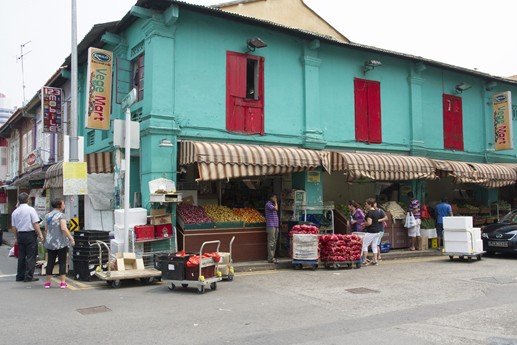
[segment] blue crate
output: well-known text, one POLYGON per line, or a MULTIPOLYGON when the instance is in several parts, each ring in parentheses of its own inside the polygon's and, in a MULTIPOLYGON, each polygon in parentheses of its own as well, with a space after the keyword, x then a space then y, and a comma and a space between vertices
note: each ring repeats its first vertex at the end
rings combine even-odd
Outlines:
POLYGON ((383 253, 388 253, 391 249, 391 244, 387 242, 383 243, 382 242, 379 246, 380 248, 380 252, 383 253))

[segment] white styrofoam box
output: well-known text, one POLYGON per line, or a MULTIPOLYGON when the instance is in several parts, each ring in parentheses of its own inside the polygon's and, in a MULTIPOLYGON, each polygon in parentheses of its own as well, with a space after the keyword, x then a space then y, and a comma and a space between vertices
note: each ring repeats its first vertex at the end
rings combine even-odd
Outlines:
POLYGON ((474 245, 474 252, 479 253, 483 251, 483 240, 479 239, 476 239, 474 245))
MULTIPOLYGON (((147 224, 147 209, 143 208, 130 208, 129 211, 128 226, 133 227, 136 225, 143 225, 147 224)), ((115 224, 120 226, 124 226, 124 219, 125 209, 117 209, 114 211, 115 219, 115 224)))
POLYGON ((473 217, 469 216, 463 217, 456 216, 452 216, 454 217, 443 217, 443 226, 445 230, 452 229, 465 229, 472 228, 473 226, 473 217))
POLYGON ((455 241, 464 241, 469 240, 473 241, 481 239, 481 229, 479 228, 471 228, 469 229, 448 229, 444 230, 444 240, 455 241))
POLYGON ((421 229, 420 232, 422 237, 432 238, 436 238, 437 236, 437 234, 436 229, 421 229))
POLYGON ((225 265, 230 263, 230 253, 228 252, 219 252, 220 258, 219 264, 221 265, 225 265))
POLYGON ((133 227, 130 227, 128 230, 128 235, 124 235, 124 226, 115 224, 114 227, 114 238, 124 243, 125 242, 127 242, 127 238, 129 238, 129 234, 134 232, 133 227))
POLYGON ((473 247, 473 243, 470 241, 444 241, 444 246, 446 254, 447 253, 462 253, 469 254, 473 252, 474 251, 473 247))
POLYGON ((111 254, 114 255, 117 253, 122 253, 124 250, 124 242, 116 239, 112 239, 110 242, 110 244, 111 254))

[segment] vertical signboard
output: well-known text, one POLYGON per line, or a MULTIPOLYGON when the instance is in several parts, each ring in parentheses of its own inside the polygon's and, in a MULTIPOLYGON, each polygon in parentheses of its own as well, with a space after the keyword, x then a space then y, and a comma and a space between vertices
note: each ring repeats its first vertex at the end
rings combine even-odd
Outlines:
POLYGON ((105 130, 109 130, 110 124, 111 102, 112 76, 112 69, 113 61, 112 52, 96 48, 90 47, 88 51, 87 80, 87 89, 88 87, 87 98, 85 124, 86 128, 105 130))
POLYGON ((506 150, 513 149, 513 140, 512 111, 511 92, 509 91, 504 92, 493 95, 493 108, 495 143, 495 150, 506 150))
POLYGON ((62 111, 61 113, 62 105, 62 89, 58 88, 48 87, 44 86, 41 91, 41 100, 42 104, 41 104, 43 124, 43 132, 52 133, 62 133, 62 111))

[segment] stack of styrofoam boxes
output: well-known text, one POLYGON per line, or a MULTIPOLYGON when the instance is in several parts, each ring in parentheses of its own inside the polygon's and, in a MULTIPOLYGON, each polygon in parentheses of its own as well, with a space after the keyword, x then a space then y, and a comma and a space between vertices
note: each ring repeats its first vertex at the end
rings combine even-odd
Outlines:
POLYGON ((483 243, 481 237, 481 228, 473 228, 473 221, 472 217, 443 217, 443 224, 444 228, 443 239, 445 252, 452 253, 464 253, 466 254, 479 253, 483 251, 483 243))
POLYGON ((129 248, 130 243, 129 238, 130 234, 134 234, 134 225, 142 225, 147 223, 147 210, 144 208, 130 208, 129 210, 128 225, 129 233, 124 233, 124 209, 116 209, 114 212, 114 217, 115 221, 114 228, 114 235, 115 239, 110 241, 111 249, 113 256, 117 253, 126 252, 133 248, 129 248))

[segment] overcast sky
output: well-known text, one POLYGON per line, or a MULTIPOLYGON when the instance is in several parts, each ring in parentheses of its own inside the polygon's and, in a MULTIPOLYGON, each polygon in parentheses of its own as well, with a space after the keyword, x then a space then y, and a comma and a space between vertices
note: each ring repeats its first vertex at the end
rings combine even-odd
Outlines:
MULTIPOLYGON (((515 17, 517 12, 517 0, 500 0, 488 3, 468 0, 437 0, 429 1, 407 0, 353 0, 304 0, 312 9, 353 42, 419 56, 504 77, 517 74, 517 46, 515 17)), ((29 101, 71 52, 71 1, 59 0, 12 0, 0 2, 0 93, 7 95, 12 106, 20 106, 23 100, 21 63, 18 58, 21 54, 20 45, 27 43, 24 49, 25 98, 29 101)), ((137 0, 77 0, 78 12, 78 43, 94 24, 120 20, 137 0)), ((192 3, 207 5, 222 2, 210 0, 191 0, 192 3)))

